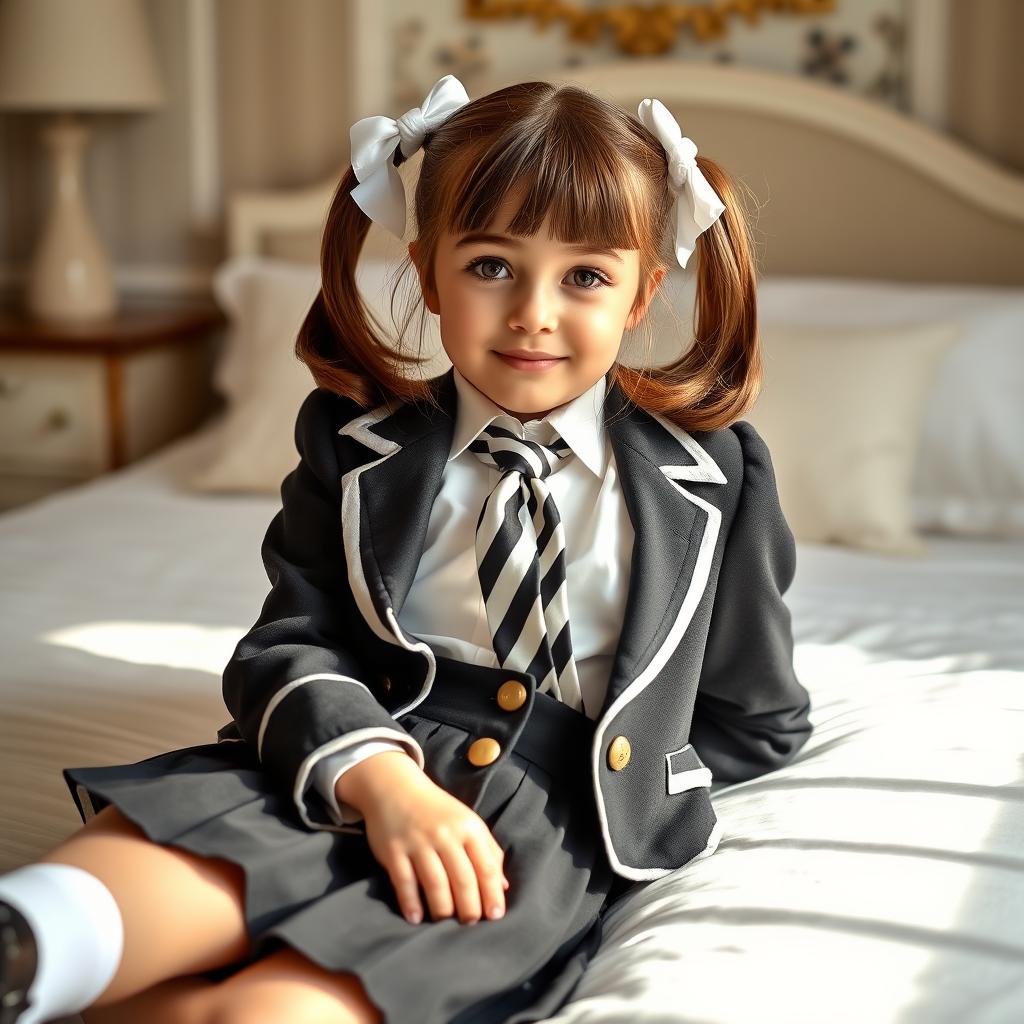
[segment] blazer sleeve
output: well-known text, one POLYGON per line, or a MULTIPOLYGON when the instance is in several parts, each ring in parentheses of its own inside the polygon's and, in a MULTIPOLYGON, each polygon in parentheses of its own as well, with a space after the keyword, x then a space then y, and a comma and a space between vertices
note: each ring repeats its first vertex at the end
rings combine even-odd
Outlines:
POLYGON ((357 405, 318 387, 307 396, 298 412, 294 437, 300 463, 281 482, 282 506, 268 526, 260 552, 271 586, 257 621, 238 643, 221 677, 223 698, 242 738, 254 747, 263 770, 292 795, 299 816, 309 829, 337 829, 319 792, 309 781, 313 767, 323 758, 370 740, 394 739, 424 768, 424 754, 419 744, 392 716, 367 686, 368 670, 350 640, 349 624, 357 613, 348 579, 341 521, 340 469, 335 446, 341 402, 357 412, 357 405))
POLYGON ((811 734, 809 693, 795 675, 790 611, 782 598, 795 576, 797 545, 783 514, 768 446, 749 421, 737 421, 731 427, 740 439, 743 458, 743 478, 739 501, 725 544, 691 725, 690 741, 717 781, 731 782, 748 780, 783 766, 795 756, 811 734))

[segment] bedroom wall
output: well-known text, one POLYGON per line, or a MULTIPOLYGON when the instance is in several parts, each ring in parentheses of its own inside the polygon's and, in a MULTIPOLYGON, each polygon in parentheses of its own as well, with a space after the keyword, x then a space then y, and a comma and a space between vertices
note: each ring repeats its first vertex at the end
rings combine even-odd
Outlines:
MULTIPOLYGON (((538 34, 530 23, 464 21, 462 0, 433 3, 430 20, 415 27, 421 0, 145 0, 168 95, 168 105, 153 115, 99 119, 87 159, 86 178, 92 212, 112 254, 122 292, 203 291, 223 253, 223 195, 235 189, 298 186, 341 171, 348 162, 348 127, 357 117, 376 112, 399 112, 417 101, 436 78, 452 70, 473 94, 473 79, 510 65, 530 70, 618 56, 612 43, 583 47, 567 42, 563 25, 538 34), (378 53, 355 52, 358 19, 375 19, 378 53)), ((671 53, 682 59, 724 60, 804 73, 804 62, 812 61, 815 74, 934 124, 1013 169, 1024 171, 1024 69, 1018 54, 1024 35, 1024 4, 1005 0, 838 0, 834 13, 801 18, 762 15, 759 29, 737 21, 725 36, 705 45, 681 36, 671 53), (886 42, 878 18, 907 29, 902 52, 886 42), (826 33, 816 44, 807 35, 816 28, 826 33)), ((49 202, 50 170, 38 137, 38 117, 0 114, 0 290, 19 286, 49 202)))

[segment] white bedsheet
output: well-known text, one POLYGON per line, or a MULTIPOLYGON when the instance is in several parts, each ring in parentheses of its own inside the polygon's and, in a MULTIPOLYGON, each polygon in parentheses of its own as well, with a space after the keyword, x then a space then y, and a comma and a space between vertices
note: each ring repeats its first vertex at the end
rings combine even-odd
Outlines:
POLYGON ((793 611, 798 675, 811 691, 815 732, 792 764, 758 780, 711 789, 725 835, 714 856, 652 883, 609 915, 602 945, 569 1003, 552 1021, 568 1024, 599 1021, 830 1024, 1020 1024, 1024 1019, 1024 545, 931 539, 932 552, 918 563, 823 547, 799 546, 797 578, 787 600, 793 611))
MULTIPOLYGON (((636 893, 609 917, 603 945, 556 1024, 611 1022, 945 1022, 988 1024, 1024 1021, 1024 542, 967 541, 930 535, 927 558, 898 559, 818 545, 799 545, 797 577, 786 598, 794 614, 797 672, 812 694, 814 734, 791 766, 749 783, 712 788, 724 836, 715 854, 636 893)), ((61 767, 133 761, 174 747, 211 741, 228 716, 220 696, 220 674, 238 639, 254 621, 268 588, 258 548, 279 502, 271 497, 198 495, 179 485, 213 440, 209 427, 124 470, 0 516, 0 872, 35 858, 80 824, 60 774, 61 767)))

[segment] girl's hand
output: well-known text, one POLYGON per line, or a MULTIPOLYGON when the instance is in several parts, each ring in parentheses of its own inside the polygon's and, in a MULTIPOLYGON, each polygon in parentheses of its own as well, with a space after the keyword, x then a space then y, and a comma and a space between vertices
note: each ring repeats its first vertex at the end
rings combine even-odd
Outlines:
POLYGON ((358 777, 357 790, 346 790, 346 799, 358 806, 366 821, 366 836, 374 856, 388 872, 405 918, 416 924, 423 918, 418 885, 424 888, 434 920, 452 915, 456 903, 462 923, 476 923, 484 914, 495 919, 505 912, 505 891, 509 885, 503 870, 504 853, 484 820, 468 806, 431 780, 405 752, 396 751, 376 754, 350 769, 341 779, 374 762, 373 770, 358 777))

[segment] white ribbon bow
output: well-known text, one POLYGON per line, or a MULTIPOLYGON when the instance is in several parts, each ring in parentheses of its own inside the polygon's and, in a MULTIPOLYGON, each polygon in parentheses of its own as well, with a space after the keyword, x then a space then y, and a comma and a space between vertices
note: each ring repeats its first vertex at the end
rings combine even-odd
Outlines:
POLYGON ((350 135, 353 169, 360 184, 351 192, 351 196, 370 219, 381 224, 398 237, 404 237, 406 218, 406 198, 402 180, 393 162, 394 151, 400 144, 404 158, 409 158, 420 148, 427 133, 435 129, 457 110, 470 102, 466 89, 455 76, 449 74, 438 80, 428 93, 421 107, 413 107, 398 119, 377 115, 361 119, 351 126, 350 135))
POLYGON ((658 137, 668 156, 669 187, 676 195, 676 220, 675 253, 678 261, 683 268, 695 248, 697 237, 714 223, 725 210, 724 204, 700 170, 695 160, 697 148, 691 139, 683 136, 676 120, 666 107, 657 99, 643 99, 638 108, 638 117, 645 126, 658 137))

